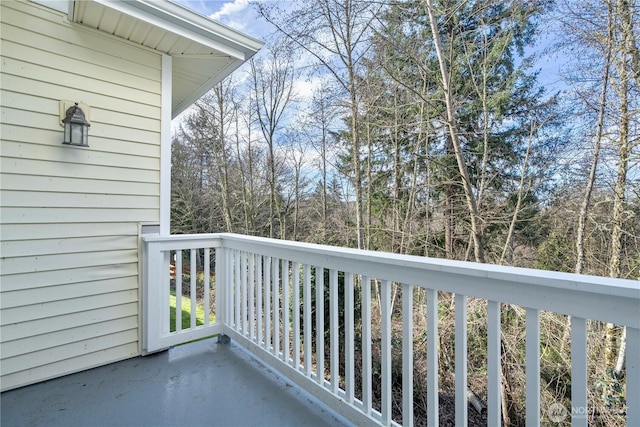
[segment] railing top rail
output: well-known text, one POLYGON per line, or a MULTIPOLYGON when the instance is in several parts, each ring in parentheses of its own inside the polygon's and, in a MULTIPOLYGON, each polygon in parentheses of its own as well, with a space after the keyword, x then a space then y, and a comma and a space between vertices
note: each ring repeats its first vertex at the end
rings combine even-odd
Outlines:
POLYGON ((158 234, 153 234, 143 235, 142 239, 145 244, 159 245, 161 251, 193 249, 207 247, 218 247, 222 244, 221 234, 213 233, 201 234, 175 234, 167 236, 163 236, 158 234))
POLYGON ((169 235, 151 234, 147 234, 142 236, 143 240, 147 242, 165 242, 188 241, 210 241, 219 240, 226 234, 220 233, 200 233, 196 234, 173 234, 169 235))
POLYGON ((225 233, 163 236, 151 235, 142 237, 147 242, 167 243, 163 248, 192 247, 194 243, 236 249, 342 271, 368 275, 375 278, 404 283, 491 300, 597 320, 608 321, 640 328, 640 285, 639 281, 522 268, 362 250, 225 233))
POLYGON ((584 275, 482 263, 415 256, 324 245, 240 235, 228 233, 219 233, 219 238, 223 239, 223 247, 231 246, 225 243, 240 242, 250 242, 255 245, 255 250, 268 248, 272 250, 275 248, 293 250, 297 253, 306 253, 318 255, 335 257, 357 261, 375 262, 384 265, 407 267, 473 277, 487 278, 496 280, 517 282, 521 284, 539 285, 549 287, 575 288, 580 287, 580 291, 619 295, 635 299, 640 299, 640 281, 588 275, 584 275))

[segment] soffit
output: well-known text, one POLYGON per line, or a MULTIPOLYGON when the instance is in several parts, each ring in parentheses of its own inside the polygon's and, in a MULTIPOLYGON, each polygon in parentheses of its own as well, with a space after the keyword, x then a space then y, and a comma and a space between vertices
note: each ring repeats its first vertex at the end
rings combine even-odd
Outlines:
POLYGON ((75 22, 172 56, 173 69, 172 94, 172 116, 175 117, 257 52, 263 43, 227 27, 169 1, 123 0, 95 0, 93 1, 75 1, 71 20, 75 22))

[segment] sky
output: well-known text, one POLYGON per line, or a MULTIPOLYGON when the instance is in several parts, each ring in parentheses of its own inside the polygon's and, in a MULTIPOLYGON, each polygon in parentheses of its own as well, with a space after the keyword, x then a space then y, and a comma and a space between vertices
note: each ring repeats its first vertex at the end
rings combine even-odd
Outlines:
MULTIPOLYGON (((264 40, 272 31, 271 26, 255 12, 254 8, 250 4, 250 0, 234 0, 230 1, 214 0, 172 0, 175 2, 232 28, 258 39, 264 40)), ((538 82, 547 88, 548 94, 567 88, 560 78, 560 68, 564 65, 562 59, 555 55, 550 54, 540 58, 536 66, 540 71, 538 82)), ((553 41, 551 28, 541 28, 541 37, 538 45, 531 49, 534 52, 540 52, 546 46, 550 45, 553 41)), ((306 92, 312 88, 299 88, 306 92)), ((287 0, 273 0, 282 2, 287 0)), ((544 26, 545 22, 540 24, 544 26)))
POLYGON ((201 14, 207 16, 216 21, 256 38, 261 39, 265 37, 271 30, 268 25, 263 19, 259 18, 253 7, 249 4, 249 0, 235 0, 231 1, 209 0, 173 0, 173 1, 201 14))

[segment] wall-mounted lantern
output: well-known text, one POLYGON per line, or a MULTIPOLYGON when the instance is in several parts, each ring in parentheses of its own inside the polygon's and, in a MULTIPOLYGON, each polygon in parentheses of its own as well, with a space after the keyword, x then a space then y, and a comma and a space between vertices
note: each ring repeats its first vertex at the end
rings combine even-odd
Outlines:
POLYGON ((83 111, 76 102, 75 104, 67 109, 64 119, 62 121, 64 128, 64 139, 63 144, 84 147, 88 147, 88 129, 90 125, 86 119, 83 111))

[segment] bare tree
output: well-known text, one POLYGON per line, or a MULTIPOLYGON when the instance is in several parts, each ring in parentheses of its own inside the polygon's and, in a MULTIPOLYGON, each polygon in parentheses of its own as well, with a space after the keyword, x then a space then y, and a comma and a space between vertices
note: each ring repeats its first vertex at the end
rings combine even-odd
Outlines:
MULTIPOLYGON (((638 107, 638 38, 633 27, 635 10, 627 0, 608 0, 600 2, 586 2, 577 10, 573 10, 573 4, 564 2, 562 10, 562 29, 568 53, 573 49, 579 56, 576 60, 578 66, 569 76, 569 80, 583 105, 589 110, 596 112, 593 121, 589 123, 594 146, 591 155, 589 171, 579 211, 575 245, 577 254, 575 272, 582 273, 587 269, 591 269, 587 259, 587 225, 590 220, 597 225, 604 226, 591 211, 595 208, 592 201, 599 169, 601 174, 614 162, 612 177, 603 173, 602 180, 612 178, 606 203, 610 208, 605 221, 609 235, 605 236, 608 246, 591 252, 601 252, 601 260, 607 267, 600 272, 611 277, 624 277, 630 272, 624 260, 629 257, 625 252, 630 235, 629 230, 630 207, 627 198, 631 165, 631 156, 638 143, 637 127, 638 107), (603 150, 607 150, 603 161, 601 157, 603 150), (600 86, 598 91, 592 90, 595 85, 600 86), (594 85, 585 84, 591 79, 594 85)), ((620 405, 621 401, 617 387, 623 376, 626 348, 625 329, 609 323, 602 328, 605 362, 598 365, 599 373, 607 378, 606 387, 600 391, 601 404, 608 407, 620 405)), ((569 318, 563 335, 568 336, 571 323, 569 318)), ((609 415, 613 423, 615 415, 609 415)))
POLYGON ((319 196, 320 200, 319 215, 319 232, 317 236, 320 242, 328 243, 329 215, 330 217, 329 195, 330 177, 335 169, 333 165, 335 132, 337 126, 336 122, 339 116, 335 96, 330 85, 323 83, 313 94, 309 110, 303 125, 309 144, 317 153, 316 163, 319 171, 319 196))
POLYGON ((357 246, 361 249, 364 244, 362 171, 361 162, 361 137, 359 105, 358 71, 368 47, 368 37, 377 12, 383 6, 364 0, 323 0, 313 1, 309 0, 300 2, 298 7, 288 13, 276 10, 266 4, 258 4, 258 12, 280 32, 317 62, 324 70, 328 72, 343 89, 347 95, 346 104, 350 127, 350 149, 355 199, 357 246))
POLYGON ((604 55, 605 61, 603 66, 601 88, 598 110, 596 129, 593 148, 591 166, 578 219, 578 226, 576 240, 576 260, 575 273, 580 274, 583 272, 585 256, 584 245, 586 224, 588 215, 588 211, 595 183, 604 128, 604 121, 607 102, 607 94, 609 82, 613 37, 612 9, 608 7, 608 15, 607 34, 605 44, 604 55))
POLYGON ((293 100, 293 85, 295 76, 292 53, 282 41, 269 46, 269 56, 263 60, 251 58, 250 62, 251 70, 251 78, 255 99, 255 109, 261 131, 267 145, 268 181, 270 189, 269 212, 269 237, 273 238, 276 236, 275 217, 279 218, 277 236, 284 239, 286 235, 283 213, 277 193, 277 183, 278 177, 276 166, 277 131, 289 106, 293 100))
MULTIPOLYGON (((633 107, 629 98, 631 92, 632 79, 635 74, 632 68, 637 52, 631 21, 628 2, 624 0, 617 0, 616 10, 620 23, 620 40, 619 53, 615 56, 614 64, 619 78, 614 80, 613 85, 619 98, 619 127, 617 176, 614 191, 614 198, 612 218, 612 243, 609 276, 614 277, 621 277, 621 260, 623 253, 623 236, 625 232, 625 218, 627 214, 627 202, 626 198, 627 186, 627 179, 632 148, 631 129, 630 129, 633 107)), ((607 347, 607 358, 615 358, 614 373, 619 377, 623 370, 626 351, 626 330, 618 331, 611 324, 607 324, 607 343, 619 342, 616 356, 612 347, 607 347)))

